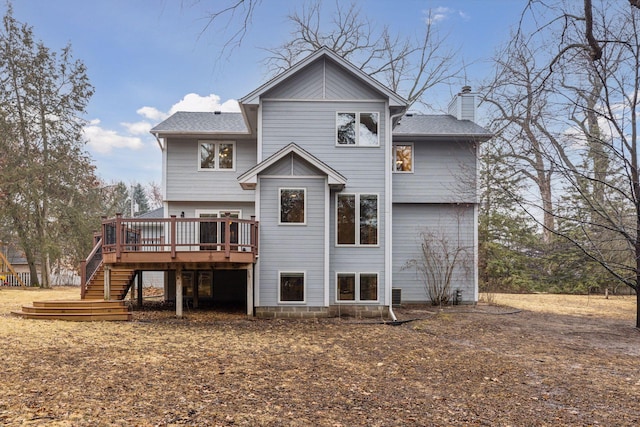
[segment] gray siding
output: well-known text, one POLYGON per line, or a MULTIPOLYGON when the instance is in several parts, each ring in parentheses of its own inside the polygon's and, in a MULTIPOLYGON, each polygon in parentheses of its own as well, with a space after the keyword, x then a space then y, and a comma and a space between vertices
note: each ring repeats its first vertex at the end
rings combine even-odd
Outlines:
POLYGON ((273 88, 263 95, 262 99, 329 99, 333 100, 342 99, 365 99, 369 100, 380 98, 380 94, 364 83, 350 74, 345 72, 342 68, 328 58, 320 58, 279 85, 273 88))
MULTIPOLYGON (((361 247, 336 246, 336 193, 332 192, 330 200, 331 204, 330 233, 330 300, 331 304, 336 304, 336 272, 364 273, 378 273, 378 304, 385 305, 389 305, 385 300, 384 290, 385 288, 385 245, 386 237, 384 231, 385 224, 384 211, 384 193, 381 191, 378 195, 378 226, 379 238, 377 246, 359 246, 361 247)), ((342 193, 351 193, 345 189, 342 193)))
POLYGON ((308 162, 296 155, 292 153, 287 156, 265 170, 260 174, 263 176, 281 176, 285 175, 308 176, 314 176, 321 172, 317 168, 308 162))
POLYGON ((270 178, 260 177, 260 249, 259 278, 260 306, 278 306, 279 278, 279 271, 305 272, 306 291, 305 296, 307 306, 324 306, 324 275, 325 227, 324 220, 326 179, 304 179, 270 178), (284 187, 297 188, 306 188, 306 225, 279 225, 279 189, 284 187))
POLYGON ((303 102, 265 101, 263 105, 263 160, 289 143, 294 142, 347 178, 348 191, 359 191, 363 189, 380 192, 384 190, 385 143, 384 102, 324 102, 320 103, 303 102), (338 111, 380 112, 379 136, 380 146, 374 147, 336 146, 336 116, 338 111))
POLYGON ((198 164, 199 160, 198 153, 198 139, 168 139, 166 148, 167 155, 166 197, 168 201, 242 201, 249 202, 254 200, 254 190, 242 190, 237 180, 238 176, 256 164, 256 142, 252 140, 233 138, 222 138, 226 141, 231 140, 236 140, 236 166, 235 171, 198 171, 198 164))
POLYGON ((251 215, 255 215, 255 205, 253 201, 251 202, 173 202, 169 203, 168 215, 175 215, 179 218, 182 212, 184 212, 186 218, 195 218, 196 211, 208 210, 209 211, 236 211, 240 210, 242 214, 242 219, 251 219, 251 215))
POLYGON ((449 141, 426 141, 414 142, 414 173, 393 173, 393 203, 475 203, 476 173, 476 158, 475 146, 469 142, 465 143, 449 141))
POLYGON ((415 267, 407 267, 407 263, 413 260, 421 261, 421 234, 427 230, 435 232, 445 238, 452 247, 460 246, 468 249, 459 268, 456 268, 451 284, 452 290, 462 289, 464 301, 473 301, 475 296, 474 249, 474 206, 466 206, 418 204, 393 204, 393 282, 392 287, 402 289, 402 302, 425 302, 427 298, 423 278, 415 267))

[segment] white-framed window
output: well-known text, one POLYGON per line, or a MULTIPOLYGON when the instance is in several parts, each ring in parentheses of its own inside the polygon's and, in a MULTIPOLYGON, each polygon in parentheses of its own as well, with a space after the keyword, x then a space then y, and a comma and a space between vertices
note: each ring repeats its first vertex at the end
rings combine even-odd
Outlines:
POLYGON ((394 143, 392 153, 393 151, 393 173, 413 173, 414 169, 414 147, 413 143, 394 143))
POLYGON ((338 193, 336 197, 336 245, 341 246, 355 245, 356 246, 377 246, 379 238, 378 225, 378 194, 346 194, 338 193))
POLYGON ((241 230, 238 222, 232 220, 242 218, 242 212, 239 210, 210 210, 206 209, 200 210, 196 209, 195 214, 196 218, 202 219, 197 224, 198 241, 200 244, 200 250, 220 250, 220 244, 226 243, 226 228, 224 223, 216 220, 228 217, 231 221, 229 225, 230 239, 231 244, 243 243, 249 236, 240 236, 241 230))
POLYGON ((299 271, 289 272, 291 271, 285 272, 281 271, 279 274, 279 288, 278 303, 305 303, 305 272, 299 271))
POLYGON ((203 171, 235 171, 236 164, 235 161, 235 155, 236 151, 235 141, 198 141, 198 170, 203 171))
POLYGON ((336 272, 336 302, 340 303, 347 302, 378 302, 378 273, 368 272, 362 272, 358 273, 352 272, 336 272))
POLYGON ((279 188, 279 225, 306 225, 306 188, 279 188))
POLYGON ((341 146, 379 146, 379 112, 337 112, 336 123, 336 145, 341 146))

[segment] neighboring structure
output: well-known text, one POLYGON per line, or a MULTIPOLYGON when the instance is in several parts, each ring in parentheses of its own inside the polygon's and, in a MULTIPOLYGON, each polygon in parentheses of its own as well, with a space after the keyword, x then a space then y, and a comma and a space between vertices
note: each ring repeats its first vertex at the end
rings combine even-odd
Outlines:
POLYGON ((477 302, 477 143, 488 140, 492 134, 475 124, 476 99, 467 86, 451 102, 449 115, 406 115, 407 101, 325 47, 316 52, 239 100, 241 113, 178 112, 151 129, 162 150, 164 214, 175 218, 142 230, 143 251, 167 250, 171 242, 172 262, 180 259, 179 248, 192 253, 226 250, 227 261, 202 257, 181 261, 179 267, 157 257, 155 268, 151 258, 130 259, 130 268, 167 270, 165 297, 177 299, 181 315, 182 299, 245 304, 248 313, 260 316, 320 316, 347 313, 359 315, 385 315, 392 304, 392 291, 403 303, 427 301, 423 277, 409 264, 420 261, 423 231, 434 230, 453 246, 464 247, 467 256, 454 272, 452 287, 466 303, 477 302), (196 220, 189 237, 179 237, 180 224, 196 220), (254 259, 238 257, 245 252, 255 253, 254 259), (167 237, 171 228, 174 242, 167 237))

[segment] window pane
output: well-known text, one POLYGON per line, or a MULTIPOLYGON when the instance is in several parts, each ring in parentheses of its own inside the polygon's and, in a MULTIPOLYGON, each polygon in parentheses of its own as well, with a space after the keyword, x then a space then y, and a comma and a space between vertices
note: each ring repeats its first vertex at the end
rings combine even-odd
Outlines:
POLYGON ((305 218, 304 209, 305 204, 304 199, 305 193, 304 189, 281 189, 280 198, 280 214, 281 216, 280 221, 283 223, 304 223, 305 218))
POLYGON ((208 298, 212 297, 212 275, 211 271, 198 271, 198 296, 202 298, 208 298))
POLYGON ((280 278, 280 301, 294 302, 297 301, 304 301, 304 273, 281 273, 280 278))
POLYGON ((337 210, 338 244, 355 244, 355 195, 338 195, 337 201, 338 205, 337 210))
POLYGON ((219 144, 219 169, 233 169, 233 144, 219 144))
POLYGON ((359 299, 362 301, 366 301, 377 300, 377 274, 360 274, 360 292, 359 299))
POLYGON ((397 145, 394 147, 395 157, 395 171, 402 172, 408 172, 412 171, 412 161, 413 157, 412 153, 413 145, 397 145))
POLYGON ((200 169, 215 169, 215 143, 200 143, 200 169))
POLYGON ((360 113, 359 138, 358 145, 369 146, 374 146, 378 145, 378 113, 360 113))
POLYGON ((351 274, 338 274, 338 282, 337 286, 338 290, 338 300, 347 301, 355 301, 355 275, 351 274))
POLYGON ((375 245, 377 244, 378 217, 377 219, 377 195, 360 195, 360 244, 375 245))
POLYGON ((355 124, 356 113, 338 113, 337 120, 337 144, 344 144, 353 145, 356 143, 355 124))

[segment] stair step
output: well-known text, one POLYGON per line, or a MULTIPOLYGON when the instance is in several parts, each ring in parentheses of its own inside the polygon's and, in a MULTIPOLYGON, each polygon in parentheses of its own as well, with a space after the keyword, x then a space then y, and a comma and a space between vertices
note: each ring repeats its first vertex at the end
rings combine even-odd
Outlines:
POLYGON ((74 313, 35 313, 15 312, 15 311, 11 313, 24 318, 31 319, 54 320, 81 321, 128 321, 132 320, 132 313, 129 312, 125 313, 84 313, 80 314, 74 313))
POLYGON ((75 321, 97 321, 102 320, 107 321, 124 321, 131 320, 132 314, 123 301, 85 300, 56 300, 52 301, 35 301, 32 306, 23 306, 21 312, 11 312, 24 318, 33 319, 64 320, 75 321))
POLYGON ((122 300, 115 300, 93 299, 87 299, 83 300, 62 300, 40 301, 34 301, 32 306, 38 308, 54 308, 63 307, 86 308, 126 308, 126 306, 122 300))

